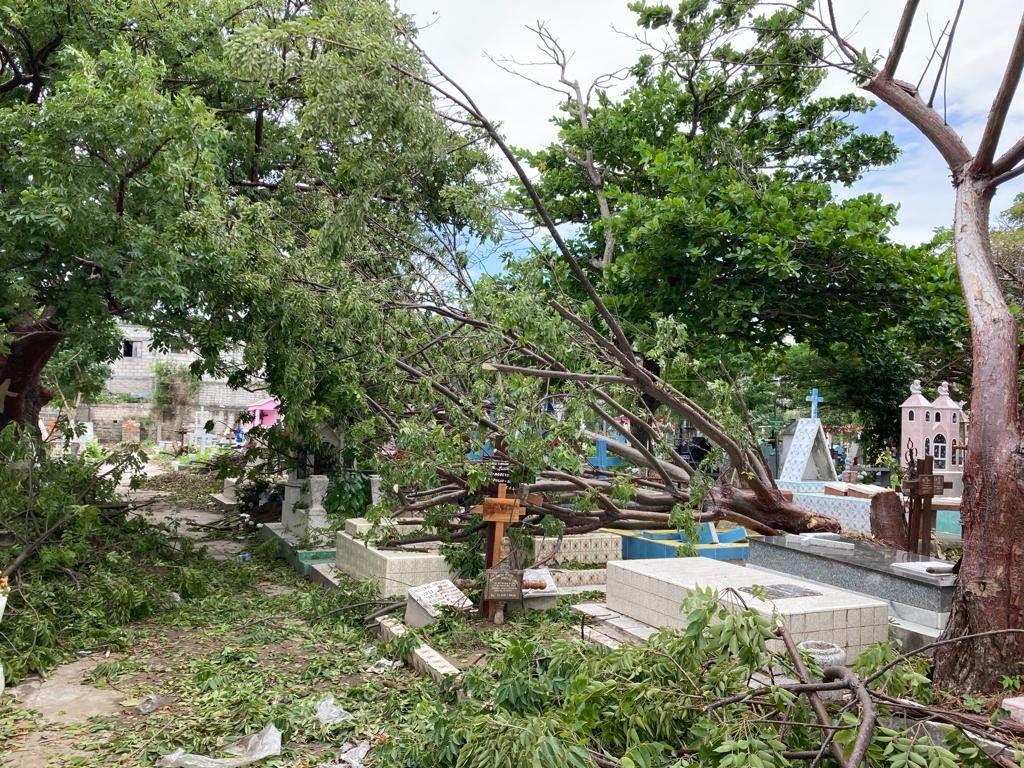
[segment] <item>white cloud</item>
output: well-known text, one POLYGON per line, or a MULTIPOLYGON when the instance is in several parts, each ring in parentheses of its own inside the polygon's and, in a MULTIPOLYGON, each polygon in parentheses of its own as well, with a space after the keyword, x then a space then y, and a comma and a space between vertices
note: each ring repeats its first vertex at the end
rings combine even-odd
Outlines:
MULTIPOLYGON (((534 36, 524 27, 539 20, 547 22, 568 52, 574 53, 569 74, 584 83, 634 62, 641 46, 616 30, 634 32, 636 19, 624 0, 398 0, 399 7, 424 27, 419 39, 433 58, 464 86, 491 117, 500 121, 512 144, 537 148, 555 135, 550 122, 560 97, 500 70, 483 54, 527 60, 537 59, 534 36)), ((974 0, 964 5, 945 88, 948 118, 971 147, 976 146, 1020 18, 1022 0, 974 0)), ((950 226, 953 197, 948 174, 936 152, 886 106, 880 105, 865 125, 875 130, 885 127, 896 135, 904 151, 896 165, 871 172, 847 194, 876 191, 902 207, 896 237, 908 243, 925 241, 936 227, 950 226)), ((904 3, 895 0, 835 0, 840 25, 857 47, 885 54, 904 3)), ((899 78, 916 83, 931 51, 928 26, 935 35, 954 14, 958 0, 923 0, 898 73, 899 78)), ((1019 95, 1008 118, 1002 148, 1018 138, 1024 125, 1024 95, 1019 95)), ((1024 180, 1002 189, 994 210, 1005 208, 1014 194, 1024 190, 1024 180)), ((825 91, 839 92, 853 88, 846 76, 835 72, 826 84, 825 91)), ((930 90, 931 78, 926 78, 922 90, 930 90)), ((938 105, 944 89, 940 84, 938 105)))

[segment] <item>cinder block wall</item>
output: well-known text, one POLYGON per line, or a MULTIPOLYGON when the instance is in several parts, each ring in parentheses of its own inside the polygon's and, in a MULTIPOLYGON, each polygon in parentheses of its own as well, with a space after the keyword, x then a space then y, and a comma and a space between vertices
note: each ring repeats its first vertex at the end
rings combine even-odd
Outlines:
MULTIPOLYGON (((80 405, 74 415, 75 420, 82 422, 91 422, 96 440, 104 446, 121 443, 123 423, 129 419, 140 423, 141 440, 159 440, 176 441, 178 437, 177 430, 182 424, 170 417, 164 416, 159 419, 154 417, 152 403, 104 403, 80 405)), ((213 407, 205 406, 204 419, 214 419, 216 433, 221 433, 237 419, 240 409, 236 407, 213 407)), ((44 426, 59 414, 56 408, 46 408, 40 413, 44 426)), ((190 409, 182 415, 187 426, 193 427, 198 416, 198 409, 190 409)))

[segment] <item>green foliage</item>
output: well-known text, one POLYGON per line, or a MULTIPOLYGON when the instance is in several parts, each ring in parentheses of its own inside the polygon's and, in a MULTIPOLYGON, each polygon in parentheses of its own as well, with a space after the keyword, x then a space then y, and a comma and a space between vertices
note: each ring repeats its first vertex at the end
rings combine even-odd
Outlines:
POLYGON ((94 441, 87 444, 82 451, 82 458, 88 460, 93 461, 102 460, 106 454, 98 443, 94 441))
MULTIPOLYGON (((931 695, 931 682, 928 676, 929 662, 926 657, 919 655, 902 661, 886 672, 873 685, 893 697, 909 696, 927 703, 931 695)), ((900 656, 899 644, 891 640, 871 645, 860 654, 853 664, 854 671, 864 677, 893 662, 900 656)))
MULTIPOLYGON (((936 247, 906 248, 890 240, 897 209, 874 194, 841 199, 832 187, 852 184, 872 167, 892 163, 898 152, 891 136, 861 132, 850 118, 873 108, 869 100, 850 94, 823 98, 816 92, 826 73, 818 64, 825 43, 819 30, 808 29, 799 10, 752 2, 731 0, 725 3, 633 4, 640 25, 648 30, 652 54, 640 57, 621 96, 596 91, 583 126, 573 102, 563 105, 557 141, 542 150, 520 152, 540 173, 539 190, 556 221, 574 224, 573 250, 594 257, 603 252, 609 233, 615 241, 612 263, 594 275, 611 308, 630 323, 642 353, 687 394, 700 393, 706 380, 720 377, 719 360, 738 372, 775 365, 744 391, 764 389, 773 377, 794 375, 785 350, 795 341, 816 361, 813 385, 828 389, 833 402, 846 402, 880 440, 895 436, 900 396, 916 373, 940 359, 960 362, 966 332, 965 315, 952 262, 936 247), (691 364, 666 363, 656 338, 660 323, 671 324, 691 364), (590 154, 601 177, 611 216, 602 216, 591 181, 578 159, 590 154)), ((554 267, 552 282, 572 286, 563 268, 554 267)), ((523 191, 514 196, 527 215, 534 215, 523 191)))
POLYGON ((289 404, 289 428, 306 446, 317 444, 312 431, 324 421, 340 427, 361 408, 360 381, 390 362, 372 363, 373 351, 393 347, 403 331, 380 322, 382 306, 413 294, 409 263, 424 248, 431 226, 485 233, 491 229, 485 180, 479 172, 492 163, 474 137, 454 132, 435 114, 430 89, 410 76, 423 71, 410 22, 381 0, 291 2, 237 0, 81 2, 65 12, 39 0, 16 0, 4 7, 5 24, 0 33, 8 72, 40 74, 14 77, 0 98, 0 345, 11 343, 45 312, 63 338, 46 380, 59 383, 69 403, 75 391, 95 392, 100 367, 119 355, 117 319, 149 327, 155 349, 189 349, 200 355, 191 372, 217 374, 238 387, 258 378, 289 404), (225 355, 245 345, 240 361, 225 355))
MULTIPOLYGON (((440 552, 444 557, 447 563, 457 577, 463 579, 475 579, 483 573, 485 563, 484 558, 485 535, 482 529, 469 535, 464 541, 443 543, 440 548, 440 552)), ((479 519, 478 515, 473 517, 477 518, 469 520, 469 525, 474 525, 479 519)))
POLYGON ((39 453, 30 439, 17 437, 12 426, 0 432, 0 507, 13 513, 3 522, 16 536, 18 545, 0 550, 0 569, 10 565, 31 542, 42 538, 42 543, 13 576, 9 601, 0 632, 0 647, 9 681, 15 682, 27 674, 44 672, 53 665, 74 657, 78 651, 101 647, 122 648, 129 641, 124 629, 125 625, 175 606, 174 592, 186 600, 207 594, 212 571, 201 567, 204 560, 185 539, 178 545, 167 538, 168 531, 122 511, 99 507, 113 500, 114 488, 123 473, 141 466, 141 454, 119 451, 109 455, 55 458, 39 453), (114 468, 100 475, 100 462, 114 468), (43 540, 43 534, 52 527, 56 532, 43 540))
POLYGON ((188 368, 171 363, 157 362, 153 364, 154 381, 153 401, 163 413, 176 417, 192 404, 202 385, 202 381, 191 373, 188 368))
MULTIPOLYGON (((789 668, 790 661, 769 651, 766 642, 774 637, 772 622, 756 612, 721 606, 721 597, 709 591, 695 594, 685 601, 686 629, 661 631, 644 645, 625 645, 610 653, 555 637, 545 626, 515 626, 490 640, 493 652, 486 669, 472 668, 464 674, 461 694, 456 701, 440 692, 420 701, 401 721, 396 733, 374 753, 383 767, 482 768, 496 765, 553 768, 564 765, 592 766, 595 754, 624 766, 682 766, 786 768, 794 763, 782 753, 818 749, 822 733, 811 725, 815 717, 804 697, 770 685, 758 705, 743 701, 709 707, 714 702, 737 695, 750 696, 750 675, 756 670, 789 668), (780 714, 801 725, 781 727, 780 714)), ((868 768, 982 766, 993 764, 974 743, 953 728, 944 743, 935 743, 922 731, 893 728, 883 706, 868 753, 868 768)), ((898 665, 886 680, 890 696, 927 695, 927 682, 916 679, 919 661, 898 665)), ((845 750, 851 749, 860 720, 854 712, 839 712, 835 741, 845 750)), ((888 645, 875 647, 857 663, 862 677, 890 659, 897 651, 888 645)), ((451 629, 429 639, 436 645, 451 629)))
POLYGON ((365 516, 370 506, 370 489, 369 478, 364 474, 355 470, 343 470, 331 478, 323 504, 332 520, 340 524, 348 518, 365 516))

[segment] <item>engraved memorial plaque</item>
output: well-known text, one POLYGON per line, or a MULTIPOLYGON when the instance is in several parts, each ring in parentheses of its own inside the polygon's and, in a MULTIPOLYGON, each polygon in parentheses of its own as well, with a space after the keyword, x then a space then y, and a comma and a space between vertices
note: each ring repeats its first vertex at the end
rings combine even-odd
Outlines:
MULTIPOLYGON (((784 584, 764 585, 756 585, 765 591, 765 599, 770 600, 775 600, 802 597, 820 596, 821 593, 796 584, 784 584)), ((756 586, 746 586, 738 588, 743 592, 753 594, 756 586)))
POLYGON ((497 569, 491 569, 486 572, 486 579, 484 599, 488 601, 503 602, 518 601, 522 599, 522 589, 521 574, 501 567, 497 569))

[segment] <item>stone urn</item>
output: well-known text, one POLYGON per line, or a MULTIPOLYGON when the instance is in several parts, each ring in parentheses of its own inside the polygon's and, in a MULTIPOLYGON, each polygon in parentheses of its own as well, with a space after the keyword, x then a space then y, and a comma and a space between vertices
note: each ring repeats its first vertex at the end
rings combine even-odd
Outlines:
MULTIPOLYGON (((823 671, 826 667, 845 666, 847 658, 845 650, 841 647, 828 642, 815 640, 807 640, 798 644, 798 649, 803 653, 812 658, 823 671)), ((842 698, 842 691, 821 691, 818 695, 822 698, 842 698)), ((819 677, 815 682, 821 682, 819 677)))

